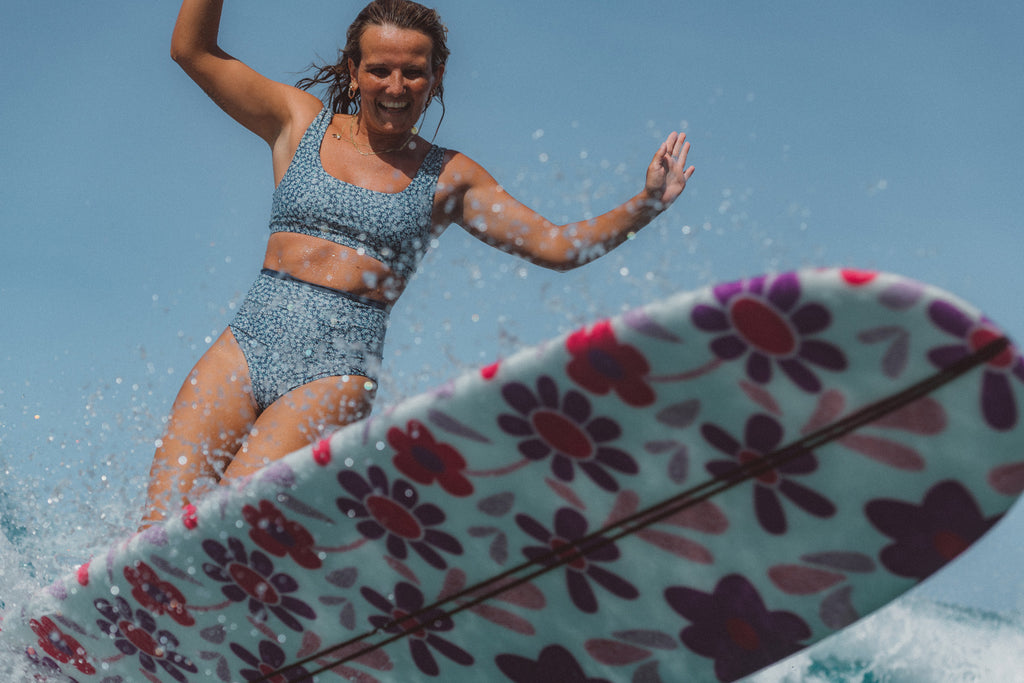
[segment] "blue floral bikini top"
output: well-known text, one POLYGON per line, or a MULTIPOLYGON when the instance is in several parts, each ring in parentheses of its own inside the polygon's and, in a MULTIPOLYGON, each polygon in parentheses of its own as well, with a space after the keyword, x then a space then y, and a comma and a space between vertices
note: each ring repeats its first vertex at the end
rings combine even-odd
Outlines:
POLYGON ((274 192, 269 231, 299 233, 318 237, 356 250, 385 264, 400 278, 409 279, 431 242, 433 200, 445 150, 433 144, 412 182, 402 192, 390 193, 369 190, 340 180, 324 171, 320 156, 320 145, 334 115, 325 107, 305 132, 285 174, 274 192))

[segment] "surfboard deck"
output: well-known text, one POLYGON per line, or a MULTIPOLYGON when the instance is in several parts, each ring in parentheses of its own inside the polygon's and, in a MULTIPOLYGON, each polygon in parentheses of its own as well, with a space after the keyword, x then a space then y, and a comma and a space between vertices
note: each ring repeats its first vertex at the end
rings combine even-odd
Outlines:
POLYGON ((992 527, 1024 487, 1024 441, 1018 400, 1024 381, 1024 360, 999 329, 974 307, 936 288, 890 274, 823 268, 754 278, 678 296, 593 325, 471 373, 278 461, 239 485, 216 492, 168 523, 124 540, 36 596, 16 619, 8 615, 1 638, 43 668, 83 681, 599 681, 726 681, 743 677, 843 628, 902 594, 951 560, 992 527))

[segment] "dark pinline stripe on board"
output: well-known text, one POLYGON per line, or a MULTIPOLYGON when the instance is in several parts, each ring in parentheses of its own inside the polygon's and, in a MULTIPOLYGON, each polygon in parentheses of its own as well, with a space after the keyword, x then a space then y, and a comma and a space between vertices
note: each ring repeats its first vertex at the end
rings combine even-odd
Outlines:
POLYGON ((569 552, 564 548, 544 554, 426 606, 404 618, 327 648, 269 673, 250 683, 265 683, 272 678, 362 642, 385 630, 397 627, 403 628, 402 632, 354 651, 344 657, 309 673, 307 679, 405 638, 419 627, 418 617, 440 611, 448 618, 583 557, 622 538, 768 472, 902 408, 995 358, 1008 349, 1012 343, 1005 337, 998 337, 969 355, 905 389, 864 407, 811 433, 796 441, 760 458, 738 466, 726 475, 717 477, 621 519, 574 541, 575 552, 569 552), (462 599, 466 600, 449 609, 443 607, 462 599), (410 621, 414 626, 407 630, 401 625, 410 621))

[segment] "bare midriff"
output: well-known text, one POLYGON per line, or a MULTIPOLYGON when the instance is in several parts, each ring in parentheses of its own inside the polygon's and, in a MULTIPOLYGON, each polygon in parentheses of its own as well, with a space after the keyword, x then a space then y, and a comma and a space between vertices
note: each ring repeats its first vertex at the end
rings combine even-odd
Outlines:
POLYGON ((305 282, 346 292, 391 305, 406 284, 394 275, 388 267, 376 259, 359 253, 354 249, 316 237, 299 233, 277 232, 270 235, 263 267, 287 274, 305 282))

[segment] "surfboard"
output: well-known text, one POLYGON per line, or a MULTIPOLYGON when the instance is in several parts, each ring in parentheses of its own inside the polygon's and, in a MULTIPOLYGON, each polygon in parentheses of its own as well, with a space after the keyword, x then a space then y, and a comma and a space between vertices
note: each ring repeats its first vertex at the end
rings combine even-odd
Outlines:
POLYGON ((679 295, 591 325, 478 370, 386 410, 270 465, 244 482, 219 490, 167 523, 121 541, 41 592, 5 623, 2 639, 44 670, 59 671, 77 681, 588 681, 730 681, 745 676, 827 637, 904 593, 949 562, 992 527, 1024 488, 1024 433, 1020 424, 1024 361, 1000 329, 976 308, 940 289, 893 274, 819 268, 752 278, 679 295))

